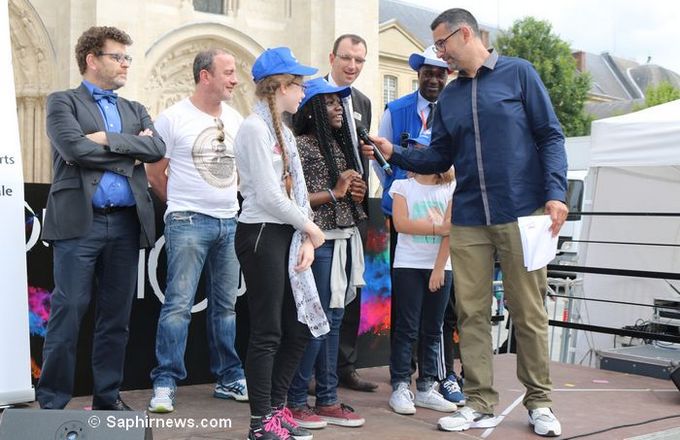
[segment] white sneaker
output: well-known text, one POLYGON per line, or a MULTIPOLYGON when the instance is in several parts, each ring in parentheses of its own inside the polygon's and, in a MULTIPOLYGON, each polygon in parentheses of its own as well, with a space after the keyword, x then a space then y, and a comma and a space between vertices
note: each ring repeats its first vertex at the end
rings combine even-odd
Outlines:
POLYGON ((154 394, 148 406, 148 411, 155 413, 168 413, 174 411, 174 407, 175 389, 172 387, 158 386, 160 387, 154 387, 154 394))
POLYGON ((218 381, 214 390, 213 397, 224 399, 233 399, 237 401, 244 402, 248 401, 248 393, 247 384, 245 379, 239 379, 230 383, 224 384, 218 381))
POLYGON ((440 418, 438 422, 438 429, 445 431, 463 431, 472 428, 491 428, 496 426, 498 422, 492 414, 486 414, 476 411, 467 406, 460 409, 450 416, 440 418))
POLYGON ((395 413, 406 415, 411 415, 416 413, 416 409, 413 402, 414 396, 410 390, 407 383, 399 383, 397 389, 393 391, 389 400, 389 405, 395 413))
POLYGON ((538 435, 548 437, 555 437, 561 435, 561 425, 550 408, 538 408, 533 410, 529 410, 529 424, 533 426, 534 432, 538 435))
POLYGON ((450 402, 443 397, 443 395, 438 392, 438 382, 433 382, 427 391, 416 391, 415 400, 415 406, 427 408, 442 412, 454 412, 457 408, 456 404, 450 402))

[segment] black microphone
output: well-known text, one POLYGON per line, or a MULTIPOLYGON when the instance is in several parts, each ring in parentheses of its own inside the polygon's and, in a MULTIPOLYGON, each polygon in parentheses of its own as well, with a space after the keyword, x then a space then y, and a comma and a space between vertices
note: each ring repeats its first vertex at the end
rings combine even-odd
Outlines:
POLYGON ((387 175, 391 176, 393 173, 392 169, 390 165, 385 159, 378 147, 371 141, 368 135, 368 132, 365 127, 361 126, 357 126, 357 134, 362 141, 366 144, 372 146, 374 157, 377 162, 387 175))

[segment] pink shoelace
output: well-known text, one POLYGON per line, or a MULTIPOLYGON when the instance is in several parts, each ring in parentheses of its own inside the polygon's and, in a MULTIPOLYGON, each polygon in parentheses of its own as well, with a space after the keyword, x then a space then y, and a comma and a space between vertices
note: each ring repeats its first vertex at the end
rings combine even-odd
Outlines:
POLYGON ((293 427, 298 427, 298 425, 293 418, 292 414, 289 408, 284 406, 283 409, 278 410, 274 413, 274 417, 278 417, 277 416, 281 418, 287 423, 293 427))
POLYGON ((290 438, 287 430, 282 427, 279 418, 275 416, 271 416, 268 420, 264 421, 264 426, 263 424, 264 431, 273 433, 278 436, 282 440, 286 440, 290 438))

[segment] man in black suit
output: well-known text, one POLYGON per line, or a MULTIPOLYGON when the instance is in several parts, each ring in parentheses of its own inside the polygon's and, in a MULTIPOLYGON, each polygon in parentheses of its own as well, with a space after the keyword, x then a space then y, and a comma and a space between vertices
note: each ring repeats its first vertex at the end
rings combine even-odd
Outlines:
MULTIPOLYGON (((338 372, 340 384, 352 389, 363 391, 373 391, 377 388, 377 384, 362 379, 356 371, 355 366, 357 358, 357 341, 360 319, 361 297, 361 289, 357 289, 357 298, 346 306, 341 329, 338 362, 338 372)), ((331 72, 325 77, 332 86, 351 86, 358 77, 366 61, 367 47, 365 40, 358 35, 350 34, 343 34, 336 39, 329 57, 331 72)), ((355 148, 355 153, 361 166, 360 172, 363 178, 363 182, 356 182, 357 185, 368 185, 369 166, 367 158, 361 154, 357 133, 357 127, 362 126, 370 131, 371 119, 371 101, 355 87, 351 87, 351 95, 343 99, 343 104, 348 115, 353 115, 350 119, 350 131, 355 148)), ((367 222, 358 225, 364 243, 366 242, 367 228, 367 222)), ((368 213, 368 198, 364 198, 365 209, 368 213)))
POLYGON ((77 88, 50 94, 47 103, 47 131, 53 154, 53 181, 48 198, 42 239, 52 242, 55 286, 51 298, 51 311, 43 349, 43 367, 37 390, 37 397, 41 407, 47 409, 63 409, 72 397, 78 335, 81 321, 92 299, 97 302, 92 352, 92 367, 94 383, 92 408, 103 410, 130 410, 119 396, 129 329, 128 322, 136 285, 139 248, 152 246, 155 240, 154 213, 143 163, 155 162, 164 157, 165 145, 155 132, 150 116, 141 104, 118 97, 113 91, 125 85, 132 58, 125 52, 132 41, 126 33, 113 27, 92 27, 82 34, 76 45, 76 59, 84 82, 77 88))

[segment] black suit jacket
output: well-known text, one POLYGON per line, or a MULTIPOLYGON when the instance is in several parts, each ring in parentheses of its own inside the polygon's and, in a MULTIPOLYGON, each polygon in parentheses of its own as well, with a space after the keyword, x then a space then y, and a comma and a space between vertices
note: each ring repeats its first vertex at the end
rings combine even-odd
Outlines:
POLYGON ((49 193, 42 236, 43 240, 59 240, 80 237, 89 230, 93 217, 92 199, 104 171, 110 171, 127 177, 136 202, 136 208, 140 224, 140 247, 151 247, 155 241, 155 228, 153 204, 148 189, 148 182, 143 164, 135 164, 136 160, 147 163, 156 162, 165 156, 165 145, 154 129, 151 118, 142 104, 119 97, 117 102, 122 124, 122 133, 107 133, 109 145, 104 147, 88 139, 85 135, 106 130, 99 108, 85 86, 81 84, 79 88, 52 93, 47 99, 47 133, 51 143, 53 158, 53 182, 49 193), (148 128, 154 132, 153 136, 138 136, 139 132, 148 128))
MULTIPOLYGON (((352 87, 351 90, 352 104, 354 111, 354 116, 356 127, 361 126, 365 127, 367 131, 370 131, 371 123, 371 117, 372 113, 371 108, 371 100, 356 88, 352 87)), ((360 154, 364 171, 363 179, 368 183, 369 165, 369 160, 364 155, 360 154)))

